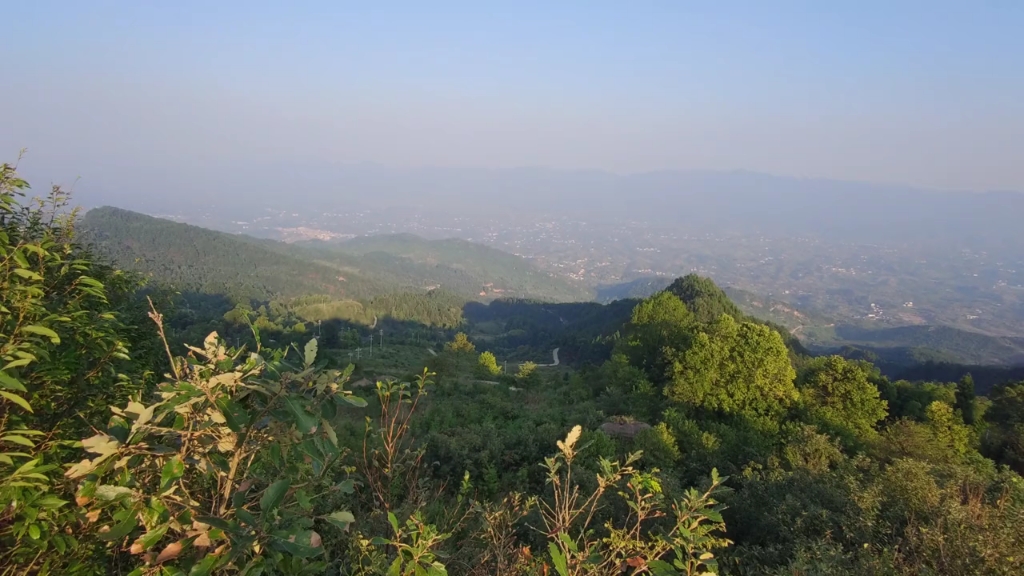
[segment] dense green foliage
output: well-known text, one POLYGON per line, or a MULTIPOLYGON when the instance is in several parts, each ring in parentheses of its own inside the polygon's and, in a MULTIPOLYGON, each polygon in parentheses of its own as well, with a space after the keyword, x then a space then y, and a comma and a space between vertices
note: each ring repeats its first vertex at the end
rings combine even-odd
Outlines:
POLYGON ((359 297, 315 288, 307 294, 275 292, 291 272, 284 248, 222 235, 197 238, 211 251, 224 241, 224 254, 176 253, 146 266, 177 278, 239 279, 240 300, 174 295, 155 273, 144 290, 133 277, 106 265, 75 241, 75 221, 58 190, 43 204, 26 203, 19 194, 27 187, 6 164, 0 173, 0 505, 0 574, 207 574, 512 575, 709 574, 1017 574, 1024 540, 1024 383, 1003 382, 986 394, 969 378, 930 382, 891 381, 869 362, 834 356, 811 358, 778 327, 746 316, 708 279, 688 275, 647 300, 599 304, 552 304, 516 299, 461 306, 458 295, 436 290, 406 296, 391 290, 359 297), (265 257, 268 266, 249 276, 227 260, 265 257), (222 257, 224 274, 210 269, 222 257))
POLYGON ((778 414, 798 398, 793 383, 795 375, 784 344, 778 334, 765 326, 749 322, 739 323, 726 314, 697 331, 691 344, 683 350, 670 352, 671 363, 665 393, 672 400, 701 409, 748 416, 778 414))
POLYGON ((868 366, 846 360, 838 356, 817 358, 807 364, 799 386, 804 406, 808 413, 808 419, 823 430, 831 432, 848 444, 873 438, 877 424, 887 416, 887 402, 880 399, 880 390, 870 379, 872 372, 868 366))
POLYGON ((136 271, 155 281, 180 291, 226 295, 238 301, 267 300, 279 296, 298 296, 313 293, 358 297, 381 291, 384 287, 356 274, 350 279, 337 269, 298 258, 286 252, 286 245, 218 232, 198 227, 155 218, 116 208, 101 208, 88 211, 80 224, 86 241, 92 244, 97 252, 123 269, 136 271))

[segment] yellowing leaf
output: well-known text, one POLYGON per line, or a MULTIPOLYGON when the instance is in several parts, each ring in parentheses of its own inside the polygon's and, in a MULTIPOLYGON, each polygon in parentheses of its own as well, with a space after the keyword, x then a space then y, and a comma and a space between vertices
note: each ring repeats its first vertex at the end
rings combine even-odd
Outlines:
POLYGON ((180 554, 182 550, 182 544, 179 542, 174 542, 167 546, 156 558, 155 563, 158 564, 172 560, 180 554))
POLYGON ((312 366, 316 358, 318 348, 317 339, 313 338, 305 345, 304 352, 304 362, 306 367, 312 366))
POLYGON ((120 446, 120 442, 115 438, 106 434, 98 434, 83 440, 82 441, 83 448, 88 452, 105 456, 115 453, 120 446))

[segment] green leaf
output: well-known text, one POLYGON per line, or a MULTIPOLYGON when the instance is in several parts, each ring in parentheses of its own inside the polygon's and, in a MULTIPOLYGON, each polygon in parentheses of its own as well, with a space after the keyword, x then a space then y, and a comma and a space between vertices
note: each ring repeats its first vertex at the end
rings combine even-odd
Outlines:
POLYGON ((16 435, 8 435, 6 436, 0 437, 0 442, 7 442, 24 446, 30 448, 34 448, 34 443, 30 440, 22 436, 16 435))
POLYGON ((104 501, 111 501, 132 495, 132 490, 126 487, 111 485, 101 485, 96 486, 94 495, 96 499, 104 501))
POLYGON ((243 508, 238 507, 235 512, 237 518, 241 521, 251 526, 254 526, 258 524, 258 519, 251 513, 247 510, 243 508))
POLYGON ((32 362, 33 358, 22 357, 16 360, 11 361, 5 365, 2 369, 4 371, 15 368, 26 366, 32 362))
POLYGON ((223 396, 217 399, 216 404, 218 408, 223 415, 227 425, 232 431, 237 433, 242 431, 250 422, 250 416, 244 408, 233 400, 227 397, 223 396))
POLYGON ((648 564, 652 574, 655 576, 676 576, 679 574, 672 565, 662 560, 651 560, 648 564))
POLYGON ((317 339, 313 338, 305 345, 304 352, 304 357, 305 367, 310 367, 315 362, 318 349, 317 339))
POLYGON ((322 420, 321 424, 328 438, 332 445, 336 447, 338 446, 338 439, 336 433, 330 425, 326 420, 322 420))
POLYGON ((3 372, 0 372, 0 388, 4 388, 21 392, 26 392, 27 390, 21 382, 15 378, 3 372))
POLYGON ((276 549, 299 558, 307 558, 319 555, 323 553, 320 536, 316 532, 308 530, 299 530, 285 531, 275 531, 270 542, 271 546, 276 549))
POLYGON ((138 520, 136 516, 132 516, 118 524, 105 533, 98 534, 98 536, 101 540, 108 541, 116 541, 121 539, 128 535, 138 524, 138 520))
POLYGON ((185 466, 179 456, 175 455, 173 458, 169 459, 162 469, 161 474, 160 491, 163 492, 167 490, 173 482, 179 478, 184 474, 185 466))
POLYGON ((260 501, 261 513, 264 519, 275 509, 279 506, 290 486, 290 481, 286 479, 282 479, 270 485, 266 490, 260 501))
POLYGON ((13 258, 18 265, 24 268, 28 268, 30 265, 22 250, 18 249, 13 252, 12 255, 13 258))
POLYGON ((713 522, 720 523, 724 522, 722 515, 717 511, 713 509, 705 510, 705 516, 713 522))
POLYGON ((361 397, 353 395, 346 394, 337 396, 343 400, 343 401, 355 407, 362 408, 366 407, 368 404, 366 400, 361 397))
POLYGON ((37 281, 41 281, 44 279, 39 274, 23 268, 16 268, 12 271, 20 277, 37 281))
POLYGON ((139 539, 139 543, 142 545, 144 550, 150 549, 160 541, 166 533, 170 525, 166 523, 150 530, 139 539))
POLYGON ((33 412, 32 408, 27 401, 23 398, 15 394, 6 391, 0 390, 0 396, 1 396, 18 405, 28 412, 33 412))
POLYGON ((388 512, 388 518, 389 522, 392 527, 395 534, 398 535, 400 531, 399 532, 399 527, 397 518, 393 512, 388 512))
POLYGON ((38 525, 33 524, 28 527, 28 531, 30 538, 34 540, 38 540, 41 536, 41 531, 38 525))
POLYGON ((37 458, 27 462, 22 465, 14 472, 13 476, 25 475, 30 473, 34 470, 36 470, 41 459, 37 458))
POLYGON ((578 550, 576 543, 569 535, 564 532, 560 532, 558 535, 560 539, 571 552, 577 552, 578 550))
POLYGON ((68 503, 66 501, 61 499, 54 495, 50 494, 43 497, 33 503, 44 508, 58 508, 68 503))
POLYGON ((286 406, 294 418, 294 423, 299 430, 304 434, 310 433, 317 428, 318 419, 307 411, 297 399, 293 398, 288 398, 284 401, 286 406))
POLYGON ((208 455, 209 459, 212 464, 223 472, 227 474, 230 470, 230 464, 223 454, 217 453, 209 453, 208 455))
POLYGON ((81 276, 78 278, 78 282, 82 283, 94 288, 103 289, 104 285, 100 282, 90 277, 86 276, 81 276))
POLYGON ((401 556, 397 556, 389 568, 386 576, 401 576, 402 558, 401 556))
POLYGON ((323 518, 342 530, 347 530, 351 524, 355 522, 355 517, 350 511, 337 511, 323 518))
POLYGON ((218 563, 226 560, 225 555, 217 555, 211 554, 207 556, 200 562, 194 565, 189 572, 189 576, 207 576, 212 574, 213 570, 218 567, 218 563))
POLYGON ((236 524, 223 519, 223 518, 211 516, 195 516, 195 521, 211 526, 213 528, 219 529, 234 534, 241 534, 245 532, 241 527, 236 524))
POLYGON ((50 329, 42 326, 34 325, 28 325, 21 328, 22 331, 46 337, 50 339, 51 343, 56 344, 60 344, 60 339, 57 333, 50 329))
POLYGON ((320 404, 320 414, 322 418, 328 421, 332 421, 336 418, 337 414, 338 402, 324 402, 320 404))
POLYGON ((566 558, 554 542, 549 542, 549 553, 552 559, 552 563, 557 573, 561 576, 568 576, 568 567, 566 558))

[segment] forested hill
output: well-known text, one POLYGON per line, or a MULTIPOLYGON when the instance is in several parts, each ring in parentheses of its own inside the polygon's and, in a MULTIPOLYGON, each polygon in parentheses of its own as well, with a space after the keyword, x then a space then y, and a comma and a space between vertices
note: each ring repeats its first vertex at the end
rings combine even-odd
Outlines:
POLYGON ((538 270, 520 257, 461 241, 430 242, 411 236, 398 243, 388 239, 381 243, 372 239, 344 247, 325 243, 297 245, 219 232, 106 206, 87 212, 79 225, 82 239, 120 268, 139 272, 159 283, 183 291, 228 295, 237 300, 264 300, 318 294, 364 300, 380 294, 399 291, 425 291, 439 287, 468 298, 521 297, 566 301, 587 299, 587 290, 538 270))
POLYGON ((111 207, 105 207, 88 211, 78 226, 82 239, 100 254, 120 268, 141 273, 152 280, 181 291, 228 295, 239 300, 255 299, 265 300, 275 296, 298 296, 309 293, 356 297, 365 292, 383 291, 383 287, 367 279, 351 274, 344 276, 336 269, 300 258, 281 249, 285 245, 210 230, 111 207))

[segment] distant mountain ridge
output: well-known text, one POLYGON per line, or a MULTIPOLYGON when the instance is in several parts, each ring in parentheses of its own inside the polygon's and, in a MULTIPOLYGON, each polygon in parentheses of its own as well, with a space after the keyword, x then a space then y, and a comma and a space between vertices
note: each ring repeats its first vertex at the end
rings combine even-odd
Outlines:
POLYGON ((538 270, 522 258, 491 248, 462 241, 429 241, 410 235, 395 239, 384 237, 366 239, 347 246, 329 243, 291 244, 210 230, 112 207, 88 210, 79 225, 83 237, 99 254, 125 269, 142 273, 157 281, 183 291, 229 294, 239 299, 264 299, 322 294, 345 298, 364 299, 401 290, 424 291, 439 287, 467 298, 521 297, 567 301, 590 299, 588 290, 538 270))

